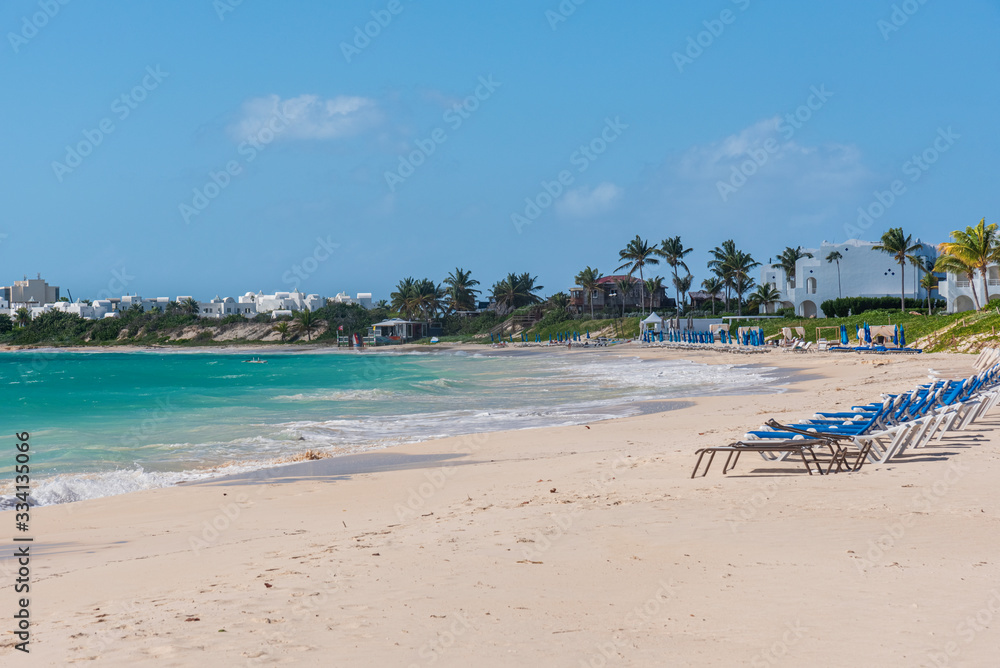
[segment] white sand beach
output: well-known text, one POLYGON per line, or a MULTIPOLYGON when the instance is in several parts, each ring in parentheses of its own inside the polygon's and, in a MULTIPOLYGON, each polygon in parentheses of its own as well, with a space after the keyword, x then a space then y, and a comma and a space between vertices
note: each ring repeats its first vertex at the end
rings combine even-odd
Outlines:
MULTIPOLYGON (((807 475, 801 465, 745 458, 725 477, 718 462, 705 478, 690 479, 696 447, 729 443, 768 418, 806 417, 817 409, 863 403, 925 381, 928 367, 955 378, 972 374, 973 356, 923 355, 902 357, 776 353, 754 356, 639 350, 628 354, 779 367, 789 372, 784 394, 698 397, 659 407, 667 410, 586 425, 451 438, 393 448, 340 467, 331 460, 264 472, 245 480, 180 486, 33 510, 31 654, 23 655, 4 643, 5 665, 316 666, 983 666, 996 664, 1000 604, 1000 505, 995 490, 1000 471, 1000 412, 883 466, 823 477, 807 475)), ((4 582, 3 611, 14 609, 14 593, 4 582)))

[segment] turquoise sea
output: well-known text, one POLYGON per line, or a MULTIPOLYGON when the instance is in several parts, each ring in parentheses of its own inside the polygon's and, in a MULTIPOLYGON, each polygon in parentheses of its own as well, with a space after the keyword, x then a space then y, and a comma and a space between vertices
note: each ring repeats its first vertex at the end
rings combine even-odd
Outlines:
MULTIPOLYGON (((351 453, 400 443, 468 433, 583 423, 638 412, 637 402, 713 393, 733 393, 764 389, 771 379, 766 369, 702 365, 689 362, 647 360, 595 351, 570 355, 514 350, 477 353, 439 351, 423 353, 363 352, 294 353, 188 352, 21 352, 0 354, 0 377, 8 431, 31 433, 33 500, 40 505, 118 494, 189 480, 261 468, 310 449, 333 454, 351 453), (247 363, 257 357, 267 363, 247 363)), ((0 484, 0 508, 6 507, 12 492, 9 479, 0 484)))

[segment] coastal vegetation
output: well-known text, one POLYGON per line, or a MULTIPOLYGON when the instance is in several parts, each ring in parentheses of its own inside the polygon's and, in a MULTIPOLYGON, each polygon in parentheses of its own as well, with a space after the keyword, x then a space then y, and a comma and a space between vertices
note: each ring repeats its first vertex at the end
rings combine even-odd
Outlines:
MULTIPOLYGON (((537 278, 529 272, 510 272, 485 291, 470 269, 457 267, 442 279, 407 277, 400 279, 388 298, 368 308, 330 301, 326 306, 275 319, 265 313, 248 320, 238 314, 219 319, 204 317, 193 297, 167 303, 165 310, 144 311, 136 304, 113 317, 94 321, 55 311, 33 317, 23 306, 11 316, 0 314, 0 343, 14 346, 227 345, 242 343, 309 344, 331 345, 341 337, 369 334, 372 325, 387 318, 430 321, 441 341, 544 340, 574 333, 627 338, 638 336, 640 319, 654 307, 654 296, 673 292, 675 308, 656 308, 663 318, 736 316, 735 326, 752 323, 763 328, 767 337, 778 336, 783 327, 805 327, 810 340, 818 321, 795 316, 791 308, 781 308, 781 289, 771 283, 757 284, 753 274, 762 264, 730 238, 709 251, 708 276, 699 283, 703 292, 695 304, 688 304, 688 294, 695 280, 687 258, 693 250, 678 236, 668 237, 655 245, 637 235, 618 252, 618 274, 608 279, 598 268, 587 265, 574 276, 578 302, 561 290, 545 297, 537 278), (669 267, 668 276, 644 276, 647 269, 662 262, 669 267), (737 320, 749 311, 781 316, 771 320, 737 320), (594 304, 603 289, 605 297, 594 304)), ((936 264, 916 254, 921 247, 901 227, 888 230, 875 247, 899 264, 901 287, 906 285, 904 274, 907 265, 920 274, 919 284, 927 290, 926 301, 897 297, 842 297, 822 302, 823 326, 869 324, 899 323, 907 328, 908 340, 925 339, 933 349, 958 345, 959 338, 992 336, 1000 322, 1000 302, 981 307, 980 293, 988 294, 987 267, 1000 261, 1000 235, 996 224, 980 224, 952 232, 949 241, 940 245, 936 264), (938 287, 935 272, 949 272, 970 283, 977 312, 952 315, 942 315, 945 302, 930 295, 938 287)), ((796 261, 813 255, 797 246, 778 251, 774 265, 782 270, 789 285, 794 287, 796 261)), ((843 256, 835 250, 822 259, 839 267, 843 256)))

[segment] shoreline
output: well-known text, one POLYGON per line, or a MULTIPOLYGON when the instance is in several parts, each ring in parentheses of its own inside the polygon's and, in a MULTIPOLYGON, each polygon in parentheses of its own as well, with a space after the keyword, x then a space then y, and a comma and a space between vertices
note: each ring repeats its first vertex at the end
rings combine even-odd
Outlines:
MULTIPOLYGON (((362 441, 349 446, 302 445, 300 449, 267 458, 248 456, 244 458, 205 462, 192 466, 177 468, 165 468, 138 461, 130 467, 92 472, 63 472, 33 479, 34 487, 76 485, 85 480, 82 498, 44 502, 32 507, 37 508, 96 500, 101 498, 122 497, 154 489, 164 489, 186 484, 200 484, 222 479, 276 476, 274 470, 311 462, 336 460, 392 450, 399 447, 416 444, 429 445, 446 438, 467 438, 477 434, 513 433, 564 426, 573 426, 670 411, 693 406, 692 399, 705 396, 731 396, 781 394, 798 370, 794 368, 776 368, 763 363, 749 363, 742 358, 722 366, 751 369, 766 377, 762 384, 751 387, 714 387, 699 391, 691 389, 660 398, 640 397, 621 398, 604 403, 560 404, 556 407, 563 409, 561 425, 543 424, 478 431, 459 431, 447 436, 405 439, 394 442, 362 441), (117 491, 103 496, 88 496, 88 489, 101 484, 120 484, 119 475, 128 486, 131 474, 167 477, 145 486, 117 491)), ((640 355, 638 350, 608 349, 590 349, 603 356, 630 359, 667 361, 663 354, 640 355)), ((13 505, 13 482, 0 481, 0 513, 13 505)), ((530 350, 496 350, 495 355, 519 356, 541 354, 530 350)), ((720 364, 715 360, 701 360, 693 364, 720 364)), ((563 349, 560 354, 572 355, 578 352, 563 349)), ((672 362, 690 361, 683 357, 675 357, 672 362)), ((74 489, 74 496, 82 491, 74 489)))
POLYGON ((32 601, 38 658, 58 663, 100 658, 101 665, 127 665, 155 660, 174 666, 215 659, 223 664, 328 663, 332 651, 343 665, 508 665, 529 662, 564 665, 599 662, 604 647, 620 665, 660 665, 668 652, 674 665, 730 665, 762 662, 779 643, 787 665, 915 665, 950 642, 959 642, 962 661, 985 666, 992 656, 992 643, 985 637, 966 644, 955 635, 956 624, 985 605, 1000 571, 994 559, 1000 504, 990 492, 1000 469, 992 450, 1000 420, 994 415, 934 447, 851 475, 806 476, 799 466, 746 459, 731 473, 690 480, 694 448, 730 441, 773 415, 802 416, 822 407, 851 405, 925 381, 928 365, 953 378, 970 374, 973 357, 937 354, 879 364, 856 358, 768 358, 769 366, 800 369, 783 394, 694 397, 684 407, 581 425, 455 437, 382 449, 374 459, 396 458, 397 466, 356 466, 354 472, 295 471, 291 480, 213 481, 33 509, 37 551, 32 601), (907 528, 879 553, 871 547, 903 520, 907 528))

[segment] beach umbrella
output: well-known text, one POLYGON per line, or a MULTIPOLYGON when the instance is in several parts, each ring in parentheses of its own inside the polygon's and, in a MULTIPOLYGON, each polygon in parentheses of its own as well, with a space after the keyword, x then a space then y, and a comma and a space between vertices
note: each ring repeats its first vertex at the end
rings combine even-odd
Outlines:
POLYGON ((840 325, 840 340, 842 345, 847 345, 849 340, 848 341, 848 336, 847 329, 846 325, 840 325))
POLYGON ((659 333, 659 342, 663 342, 664 338, 663 336, 663 332, 662 329, 659 333))
POLYGON ((589 327, 586 331, 586 337, 589 341, 590 337, 589 327))
POLYGON ((906 347, 905 331, 903 326, 899 326, 899 347, 906 347))
POLYGON ((870 328, 867 322, 865 322, 864 325, 865 342, 870 345, 872 341, 870 328))

